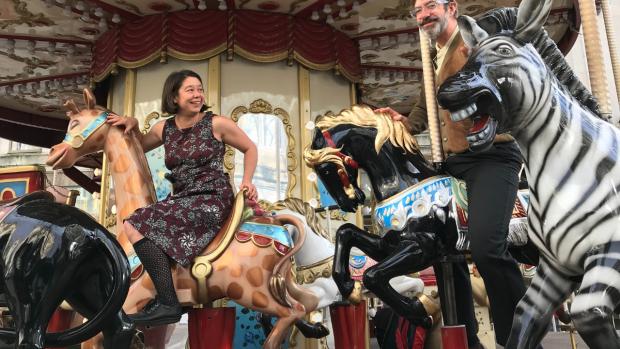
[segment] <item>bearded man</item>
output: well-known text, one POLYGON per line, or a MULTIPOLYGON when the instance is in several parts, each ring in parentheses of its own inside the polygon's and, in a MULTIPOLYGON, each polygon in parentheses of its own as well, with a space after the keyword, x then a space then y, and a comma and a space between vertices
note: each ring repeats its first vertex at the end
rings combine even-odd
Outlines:
MULTIPOLYGON (((517 144, 509 134, 496 135, 494 144, 489 150, 479 153, 470 152, 466 136, 473 125, 470 119, 454 123, 446 110, 440 110, 440 130, 445 159, 444 168, 449 174, 466 182, 468 198, 468 218, 471 256, 484 281, 487 290, 497 343, 504 346, 508 338, 516 305, 524 294, 526 289, 518 265, 509 253, 506 239, 518 188, 521 157, 517 144)), ((460 35, 457 21, 458 5, 455 0, 414 0, 412 16, 416 18, 420 29, 424 31, 436 45, 436 54, 433 59, 436 76, 436 88, 449 77, 459 71, 468 60, 468 51, 460 35)), ((456 264, 455 269, 455 284, 458 321, 466 326, 470 348, 478 346, 477 329, 472 322, 473 304, 463 297, 471 296, 471 286, 462 274, 467 272, 466 266, 456 264)), ((390 113, 393 119, 403 121, 409 125, 410 132, 414 134, 424 131, 428 126, 425 96, 423 88, 420 97, 407 118, 390 108, 382 108, 377 111, 390 113)))

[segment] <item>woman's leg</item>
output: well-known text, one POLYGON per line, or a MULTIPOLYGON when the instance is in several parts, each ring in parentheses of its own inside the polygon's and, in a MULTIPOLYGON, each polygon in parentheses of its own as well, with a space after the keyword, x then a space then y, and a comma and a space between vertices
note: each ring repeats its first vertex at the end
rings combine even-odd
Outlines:
POLYGON ((144 308, 141 312, 129 316, 134 322, 153 325, 160 324, 173 323, 178 321, 182 312, 176 294, 171 273, 170 263, 167 255, 152 241, 141 234, 129 223, 125 221, 124 228, 129 240, 133 244, 134 249, 152 280, 157 292, 157 300, 144 308))

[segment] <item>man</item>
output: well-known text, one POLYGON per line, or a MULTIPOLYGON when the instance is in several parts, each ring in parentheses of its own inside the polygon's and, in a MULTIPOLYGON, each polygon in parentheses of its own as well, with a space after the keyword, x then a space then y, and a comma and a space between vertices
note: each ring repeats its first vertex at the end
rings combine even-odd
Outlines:
MULTIPOLYGON (((493 146, 486 152, 475 154, 468 151, 469 145, 465 137, 473 123, 469 119, 456 123, 451 120, 448 111, 440 110, 440 127, 443 149, 446 156, 444 167, 452 176, 466 181, 468 196, 470 246, 472 257, 484 281, 488 294, 497 343, 503 346, 507 341, 516 305, 525 292, 525 286, 517 265, 507 250, 506 238, 519 181, 518 175, 521 167, 521 158, 518 147, 510 135, 504 134, 496 136, 493 146)), ((467 61, 468 51, 460 35, 456 19, 458 10, 456 0, 414 0, 412 13, 422 30, 435 42, 437 51, 434 61, 436 72, 436 89, 444 81, 462 68, 467 61)), ((393 119, 407 121, 413 134, 418 133, 427 128, 427 115, 423 89, 421 97, 407 119, 390 108, 382 108, 377 111, 390 113, 393 119)), ((466 325, 470 347, 478 341, 471 338, 475 333, 475 324, 472 325, 469 307, 464 299, 457 299, 458 320, 466 325)), ((470 289, 470 285, 464 285, 462 277, 455 277, 455 286, 458 296, 460 288, 470 289)))

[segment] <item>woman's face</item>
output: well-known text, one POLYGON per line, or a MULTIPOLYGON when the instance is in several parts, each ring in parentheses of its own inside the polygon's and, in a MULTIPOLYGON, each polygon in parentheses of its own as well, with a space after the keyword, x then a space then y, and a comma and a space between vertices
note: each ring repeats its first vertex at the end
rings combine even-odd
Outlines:
POLYGON ((189 114, 198 113, 204 104, 204 91, 200 80, 189 75, 183 82, 179 89, 178 94, 175 100, 178 106, 178 113, 189 114))

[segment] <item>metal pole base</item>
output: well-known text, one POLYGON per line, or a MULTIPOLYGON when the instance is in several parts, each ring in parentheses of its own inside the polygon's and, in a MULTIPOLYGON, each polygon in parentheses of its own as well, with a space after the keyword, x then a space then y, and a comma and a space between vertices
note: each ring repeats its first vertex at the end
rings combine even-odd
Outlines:
POLYGON ((452 326, 444 326, 441 328, 442 342, 442 349, 468 349, 468 346, 466 330, 464 325, 456 325, 452 326))

